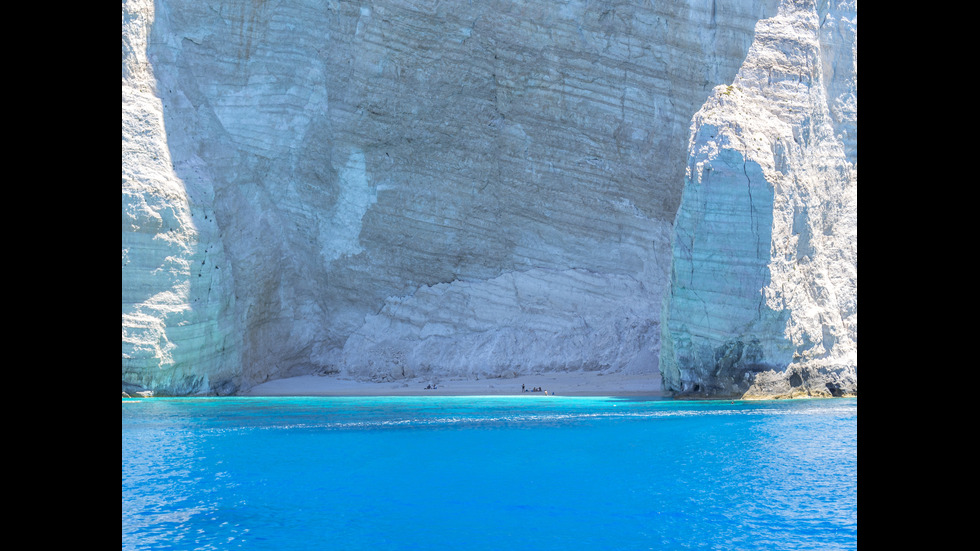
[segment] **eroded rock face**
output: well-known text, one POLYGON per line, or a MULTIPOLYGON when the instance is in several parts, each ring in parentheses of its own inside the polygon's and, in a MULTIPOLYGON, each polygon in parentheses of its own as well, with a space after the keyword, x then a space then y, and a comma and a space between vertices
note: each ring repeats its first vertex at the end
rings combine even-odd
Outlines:
POLYGON ((194 155, 173 155, 174 146, 188 141, 190 136, 169 133, 161 93, 166 83, 157 77, 155 64, 148 55, 153 32, 167 34, 161 27, 167 22, 156 19, 152 2, 123 2, 122 115, 122 371, 123 391, 179 395, 197 393, 229 394, 235 392, 240 373, 241 336, 237 328, 232 266, 225 252, 216 218, 212 182, 206 160, 194 155))
POLYGON ((745 62, 731 85, 719 86, 694 118, 686 183, 674 230, 671 292, 665 302, 661 364, 665 387, 682 394, 757 396, 843 395, 857 392, 857 326, 856 3, 797 3, 783 3, 777 16, 760 21, 745 62))
MULTIPOLYGON (((671 243, 675 215, 690 186, 685 186, 691 120, 719 84, 733 83, 750 49, 758 20, 776 15, 776 2, 719 3, 703 1, 302 2, 128 0, 123 6, 123 382, 171 393, 230 392, 273 378, 324 371, 380 381, 429 374, 491 377, 551 370, 626 370, 658 376, 662 307, 677 254, 671 243)), ((767 230, 775 236, 781 195, 769 189, 771 228, 737 234, 760 242, 767 230)), ((837 133, 852 131, 856 112, 845 102, 837 104, 837 133)), ((764 362, 786 346, 747 339, 742 350, 761 348, 764 362)), ((762 205, 769 166, 737 149, 757 169, 762 205)), ((831 61, 849 53, 846 36, 837 41, 831 61)), ((812 207, 800 216, 807 220, 825 215, 812 207)))

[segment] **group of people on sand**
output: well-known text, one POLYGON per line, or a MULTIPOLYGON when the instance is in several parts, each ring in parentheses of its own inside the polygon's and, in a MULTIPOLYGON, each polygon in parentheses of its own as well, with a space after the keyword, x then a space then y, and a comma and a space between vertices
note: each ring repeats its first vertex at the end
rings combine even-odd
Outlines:
MULTIPOLYGON (((540 387, 534 387, 531 389, 526 388, 525 384, 522 384, 522 392, 543 392, 547 395, 549 391, 545 391, 540 387)), ((431 384, 431 383, 425 387, 425 390, 432 390, 437 389, 436 384, 431 384)))

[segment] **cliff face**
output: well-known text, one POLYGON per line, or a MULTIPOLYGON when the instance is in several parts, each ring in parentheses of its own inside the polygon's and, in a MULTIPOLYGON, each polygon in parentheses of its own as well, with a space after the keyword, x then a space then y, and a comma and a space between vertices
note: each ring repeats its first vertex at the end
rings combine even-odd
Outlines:
POLYGON ((173 86, 152 56, 154 35, 159 35, 167 20, 155 18, 152 2, 123 2, 122 28, 122 390, 138 391, 144 388, 171 394, 188 394, 202 391, 228 393, 234 390, 241 368, 240 357, 242 340, 237 324, 231 263, 224 250, 221 230, 216 221, 213 179, 206 155, 198 155, 195 151, 215 146, 205 142, 196 142, 193 133, 175 131, 172 118, 167 117, 163 91, 173 86))
POLYGON ((857 282, 856 5, 843 3, 830 6, 801 2, 781 4, 778 15, 757 24, 754 43, 732 84, 718 87, 694 118, 685 187, 674 230, 671 290, 665 302, 661 364, 666 388, 683 394, 770 396, 837 395, 857 392, 857 282))
POLYGON ((379 381, 425 375, 500 376, 539 371, 584 369, 651 373, 680 391, 713 387, 695 351, 743 340, 734 368, 744 370, 756 356, 776 381, 801 361, 856 356, 856 129, 855 19, 848 9, 759 3, 585 1, 361 2, 128 0, 123 6, 123 384, 172 394, 229 393, 269 379, 305 373, 340 373, 379 381), (760 30, 807 25, 805 55, 771 58, 760 30), (732 210, 723 234, 700 240, 706 209, 732 210), (706 301, 692 292, 713 284, 733 302, 706 301), (742 270, 738 285, 716 281, 728 266, 742 270), (707 309, 724 322, 691 322, 692 312, 707 309), (776 85, 761 84, 758 73, 778 65, 776 85), (769 157, 750 151, 749 145, 773 150, 769 157), (719 249, 728 260, 703 262, 719 249), (745 356, 756 338, 761 355, 745 356), (809 85, 787 86, 805 73, 809 85))

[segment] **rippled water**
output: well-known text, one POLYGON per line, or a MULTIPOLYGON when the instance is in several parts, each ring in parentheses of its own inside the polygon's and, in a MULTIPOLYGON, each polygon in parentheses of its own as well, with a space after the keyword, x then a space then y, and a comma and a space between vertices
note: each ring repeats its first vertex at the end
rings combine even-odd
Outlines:
POLYGON ((342 550, 425 549, 722 549, 726 550, 857 549, 857 399, 739 402, 519 396, 499 397, 206 398, 122 400, 122 545, 124 549, 338 549, 342 550))

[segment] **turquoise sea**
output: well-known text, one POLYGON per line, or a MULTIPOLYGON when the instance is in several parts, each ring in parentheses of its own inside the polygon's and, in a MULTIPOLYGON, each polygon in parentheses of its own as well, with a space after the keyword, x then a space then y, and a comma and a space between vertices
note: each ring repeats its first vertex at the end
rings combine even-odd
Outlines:
POLYGON ((548 396, 463 397, 165 398, 122 400, 122 549, 387 550, 598 550, 695 549, 736 550, 829 550, 857 548, 857 398, 744 402, 548 396))

